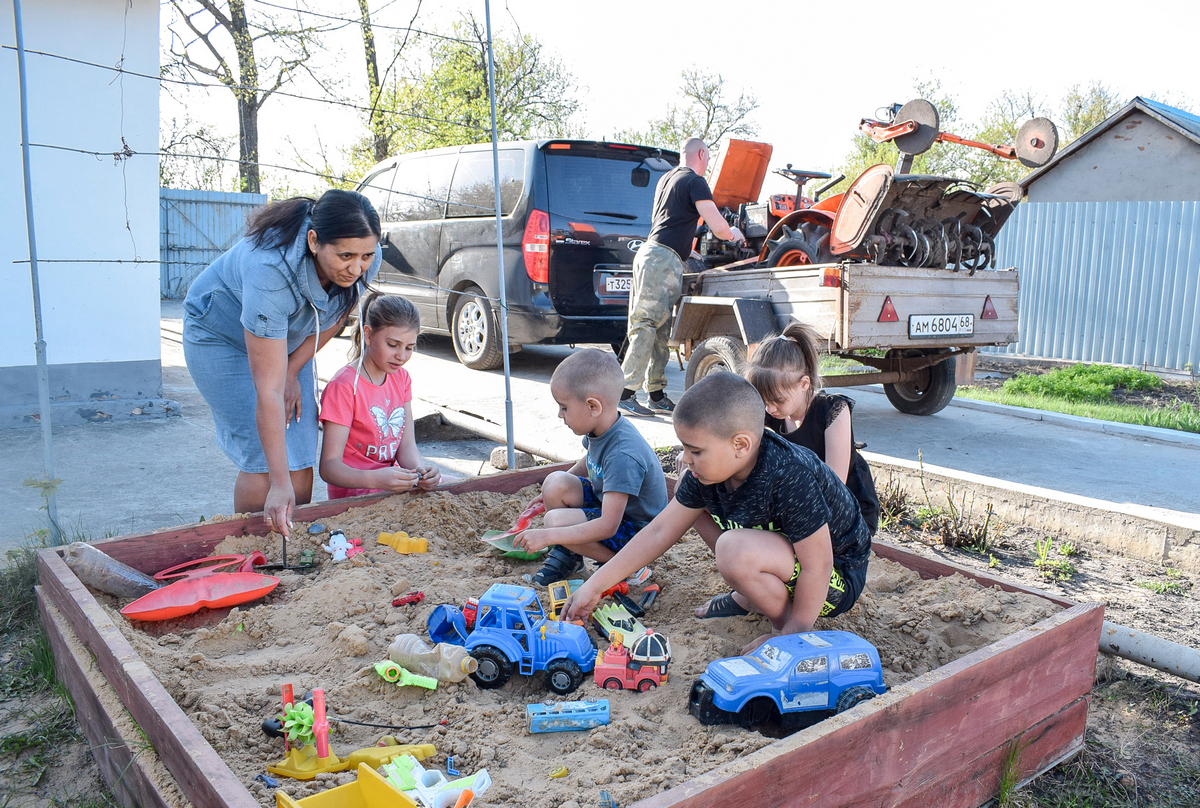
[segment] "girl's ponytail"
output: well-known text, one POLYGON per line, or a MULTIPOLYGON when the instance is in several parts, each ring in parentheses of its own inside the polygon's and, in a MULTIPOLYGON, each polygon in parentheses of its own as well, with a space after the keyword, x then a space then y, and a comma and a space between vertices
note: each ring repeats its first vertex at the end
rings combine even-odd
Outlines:
POLYGON ((773 336, 761 341, 743 368, 743 374, 758 391, 766 403, 782 401, 807 375, 815 392, 821 385, 819 368, 818 337, 811 327, 795 321, 786 327, 781 335, 773 336))

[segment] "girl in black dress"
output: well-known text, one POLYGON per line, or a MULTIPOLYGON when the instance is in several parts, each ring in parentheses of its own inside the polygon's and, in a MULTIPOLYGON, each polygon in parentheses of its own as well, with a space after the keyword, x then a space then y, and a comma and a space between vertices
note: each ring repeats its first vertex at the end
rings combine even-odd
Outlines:
POLYGON ((780 335, 768 338, 759 344, 744 368, 744 375, 762 396, 767 410, 767 426, 791 442, 810 449, 835 472, 859 502, 865 521, 873 537, 878 527, 879 503, 869 466, 855 446, 851 420, 853 401, 844 395, 827 393, 821 389, 816 334, 807 326, 794 322, 780 335))

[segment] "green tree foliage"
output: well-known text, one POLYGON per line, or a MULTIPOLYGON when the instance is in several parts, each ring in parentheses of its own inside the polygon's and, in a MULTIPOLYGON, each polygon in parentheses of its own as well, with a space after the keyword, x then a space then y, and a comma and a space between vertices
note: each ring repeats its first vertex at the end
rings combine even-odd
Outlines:
MULTIPOLYGON (((414 38, 407 62, 407 73, 385 84, 380 94, 380 113, 372 124, 372 134, 351 151, 351 176, 359 176, 376 161, 378 140, 386 139, 388 154, 487 141, 491 138, 486 31, 484 25, 469 12, 444 36, 421 36, 414 38)), ((535 37, 517 32, 495 36, 494 45, 498 137, 502 140, 538 137, 578 137, 580 127, 574 122, 581 105, 573 75, 535 37)))
POLYGON ((1072 142, 1122 108, 1126 102, 1118 98, 1111 89, 1097 80, 1084 89, 1078 83, 1069 88, 1061 106, 1060 148, 1072 142))
POLYGON ((645 130, 632 129, 615 132, 613 140, 676 150, 682 141, 690 137, 700 137, 714 152, 721 139, 727 136, 752 137, 758 133, 758 126, 751 118, 753 112, 759 108, 759 103, 753 94, 743 91, 734 99, 726 96, 726 81, 720 74, 708 73, 694 68, 682 72, 681 93, 685 100, 682 105, 671 105, 664 116, 650 121, 645 130))

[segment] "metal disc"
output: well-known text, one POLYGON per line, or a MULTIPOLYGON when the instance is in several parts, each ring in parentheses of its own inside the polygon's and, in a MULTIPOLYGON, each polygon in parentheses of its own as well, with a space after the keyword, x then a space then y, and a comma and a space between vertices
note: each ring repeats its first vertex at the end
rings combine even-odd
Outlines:
POLYGON ((924 153, 934 144, 939 133, 940 120, 936 107, 925 99, 915 99, 905 104, 896 114, 893 123, 897 124, 911 120, 917 123, 918 127, 915 131, 898 137, 893 141, 901 152, 914 155, 924 153))
POLYGON ((1023 165, 1033 168, 1039 167, 1047 163, 1055 155, 1058 144, 1058 132, 1053 122, 1046 118, 1034 118, 1024 124, 1018 132, 1015 148, 1018 158, 1023 165))

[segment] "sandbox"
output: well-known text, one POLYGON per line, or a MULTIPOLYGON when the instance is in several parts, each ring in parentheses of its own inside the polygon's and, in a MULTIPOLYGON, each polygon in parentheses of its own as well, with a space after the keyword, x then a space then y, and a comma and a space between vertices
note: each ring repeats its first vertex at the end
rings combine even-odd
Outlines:
MULTIPOLYGON (((487 766, 495 783, 480 804, 590 805, 604 788, 623 805, 720 805, 754 796, 749 804, 978 806, 996 790, 1005 749, 1020 735, 1019 777, 1033 776, 1081 748, 1102 612, 1098 604, 1078 604, 928 560, 877 542, 867 593, 851 613, 817 626, 858 632, 878 645, 889 693, 778 741, 738 727, 702 727, 686 712, 687 688, 710 660, 732 654, 768 627, 759 617, 696 621, 690 608, 723 587, 699 539, 685 539, 654 567, 663 593, 644 622, 670 636, 676 653, 667 684, 647 694, 601 692, 589 679, 570 698, 609 697, 613 722, 589 732, 529 736, 524 727, 524 705, 552 697, 539 677, 517 676, 501 690, 481 691, 470 680, 431 692, 385 684, 371 669, 396 633, 424 633, 425 618, 436 603, 461 603, 495 581, 516 583, 537 564, 500 560, 478 544, 478 532, 510 524, 530 490, 553 466, 458 483, 430 496, 366 497, 301 507, 296 518, 366 538, 366 559, 326 565, 311 577, 283 572, 281 588, 261 604, 148 627, 128 624, 117 612, 118 602, 83 588, 55 551, 42 551, 39 598, 60 671, 80 710, 83 729, 123 805, 273 806, 273 794, 253 778, 282 756, 282 744, 261 734, 257 724, 277 711, 279 683, 325 688, 332 715, 360 722, 432 728, 389 732, 404 742, 434 742, 440 754, 429 763, 442 769, 448 754, 465 773, 487 766), (399 528, 430 539, 428 554, 405 556, 375 548, 376 533, 399 528), (392 607, 393 588, 425 591, 422 604, 392 607), (559 763, 569 768, 566 779, 546 776, 559 763)), ((260 550, 278 559, 278 537, 267 538, 259 516, 105 540, 103 550, 148 573, 209 553, 260 550)), ((371 745, 386 731, 335 722, 332 744, 341 752, 371 745)), ((350 778, 348 774, 308 785, 283 780, 287 793, 300 798, 350 778)), ((289 554, 316 544, 299 526, 289 554)))

